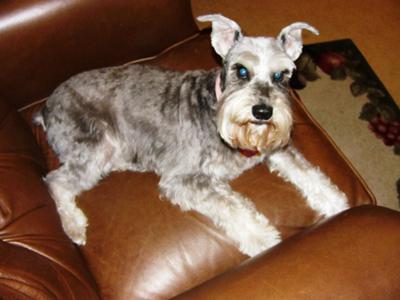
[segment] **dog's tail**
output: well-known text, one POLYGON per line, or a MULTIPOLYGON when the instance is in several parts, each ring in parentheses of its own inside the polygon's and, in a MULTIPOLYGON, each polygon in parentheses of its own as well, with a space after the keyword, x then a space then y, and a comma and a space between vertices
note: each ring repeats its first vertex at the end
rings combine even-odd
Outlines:
POLYGON ((42 126, 43 130, 46 131, 46 129, 45 118, 47 114, 47 110, 46 106, 44 107, 33 115, 32 120, 34 124, 42 126))

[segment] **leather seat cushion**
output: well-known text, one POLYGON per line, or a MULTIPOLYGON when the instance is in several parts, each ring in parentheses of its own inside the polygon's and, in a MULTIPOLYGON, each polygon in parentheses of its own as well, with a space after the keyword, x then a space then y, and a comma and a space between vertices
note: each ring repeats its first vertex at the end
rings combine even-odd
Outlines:
MULTIPOLYGON (((144 173, 120 172, 109 175, 93 189, 82 194, 78 199, 78 203, 88 216, 89 221, 87 245, 81 248, 105 299, 110 298, 119 299, 172 297, 242 262, 246 257, 238 252, 234 244, 206 218, 196 212, 183 212, 165 200, 160 200, 157 186, 158 178, 154 173, 144 173)), ((258 210, 267 216, 286 238, 319 221, 313 211, 305 205, 304 201, 296 189, 275 175, 270 173, 265 166, 259 165, 241 176, 232 183, 232 187, 253 200, 258 210)), ((347 195, 352 206, 376 202, 362 180, 330 139, 306 111, 296 94, 292 92, 292 99, 295 124, 293 138, 295 146, 314 164, 319 166, 347 195)), ((181 70, 201 68, 208 69, 218 65, 218 60, 210 47, 209 32, 204 32, 144 63, 181 70)), ((32 129, 46 157, 50 170, 58 165, 46 142, 42 129, 33 126, 32 129)), ((29 123, 32 114, 44 103, 38 103, 20 111, 29 123)))

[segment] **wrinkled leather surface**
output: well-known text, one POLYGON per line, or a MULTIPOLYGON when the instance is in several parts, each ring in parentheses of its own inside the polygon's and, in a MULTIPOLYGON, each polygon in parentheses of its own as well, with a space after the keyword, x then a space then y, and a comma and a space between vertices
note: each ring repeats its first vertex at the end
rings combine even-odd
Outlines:
POLYGON ((0 295, 8 299, 19 299, 24 297, 38 299, 75 299, 80 296, 89 299, 97 299, 97 289, 79 253, 62 231, 57 213, 42 178, 45 172, 43 157, 29 129, 15 110, 3 100, 0 103, 0 236, 0 295))

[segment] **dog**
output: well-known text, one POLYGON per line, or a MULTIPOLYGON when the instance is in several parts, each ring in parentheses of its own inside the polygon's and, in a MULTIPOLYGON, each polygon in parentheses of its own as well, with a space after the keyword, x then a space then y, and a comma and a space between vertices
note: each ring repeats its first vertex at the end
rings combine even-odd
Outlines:
POLYGON ((112 171, 130 170, 135 172, 152 171, 160 176, 160 194, 185 211, 194 210, 208 217, 234 241, 242 253, 253 256, 281 242, 280 234, 264 215, 258 212, 250 200, 231 189, 229 181, 259 163, 266 163, 269 169, 293 184, 302 194, 307 204, 322 217, 329 217, 348 208, 346 196, 318 168, 311 165, 290 143, 293 122, 288 93, 288 82, 295 67, 294 62, 302 52, 302 30, 306 29, 318 35, 318 30, 306 23, 295 23, 283 28, 277 38, 244 36, 237 23, 219 14, 200 16, 199 21, 212 23, 211 43, 215 51, 222 59, 222 67, 208 71, 200 70, 181 72, 134 64, 93 70, 76 75, 59 86, 48 99, 46 105, 34 118, 46 130, 48 141, 59 157, 62 166, 46 175, 45 180, 58 209, 65 232, 76 244, 85 245, 88 220, 75 203, 75 197, 83 191, 90 189, 103 177, 112 171))

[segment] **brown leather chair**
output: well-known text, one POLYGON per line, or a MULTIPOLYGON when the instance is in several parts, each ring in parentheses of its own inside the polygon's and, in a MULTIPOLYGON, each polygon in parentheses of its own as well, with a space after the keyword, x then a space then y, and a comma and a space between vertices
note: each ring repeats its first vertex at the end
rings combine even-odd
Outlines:
POLYGON ((285 239, 281 244, 253 259, 240 254, 234 244, 206 218, 194 212, 183 212, 158 196, 156 175, 149 173, 115 173, 101 181, 99 185, 79 197, 79 204, 88 216, 89 222, 87 245, 79 248, 72 244, 62 231, 55 207, 41 178, 51 169, 57 167, 57 159, 48 147, 43 131, 31 124, 32 114, 40 108, 55 87, 70 76, 84 70, 136 61, 182 70, 214 67, 219 64, 210 46, 209 32, 199 32, 192 18, 189 0, 83 1, 20 0, 0 2, 0 299, 163 299, 177 296, 184 299, 400 299, 400 213, 375 206, 374 198, 358 174, 329 138, 308 113, 297 96, 293 93, 293 109, 295 117, 294 142, 309 160, 320 167, 347 195, 353 208, 327 221, 320 221, 305 204, 296 190, 262 166, 250 170, 231 184, 235 189, 254 200, 255 205, 278 227, 285 239))

